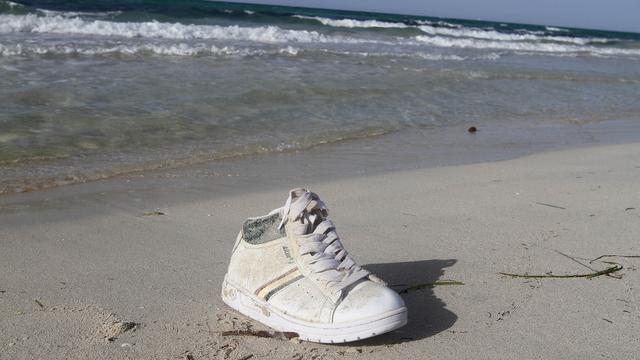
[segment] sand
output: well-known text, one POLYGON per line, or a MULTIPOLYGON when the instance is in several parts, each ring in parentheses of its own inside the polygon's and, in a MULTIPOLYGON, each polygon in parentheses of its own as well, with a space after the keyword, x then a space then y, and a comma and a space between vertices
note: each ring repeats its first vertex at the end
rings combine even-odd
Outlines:
POLYGON ((640 255, 640 143, 546 152, 505 161, 316 179, 300 176, 252 178, 217 176, 184 175, 178 170, 160 175, 131 177, 0 198, 0 359, 38 358, 101 359, 157 358, 166 359, 426 359, 550 359, 634 359, 640 351, 640 258, 604 258, 624 266, 614 277, 554 279, 526 279, 505 277, 498 272, 541 274, 583 274, 609 267, 610 263, 588 261, 604 254, 640 255), (243 334, 265 329, 226 308, 218 294, 235 236, 244 217, 263 214, 284 202, 289 188, 305 185, 322 195, 348 249, 359 262, 401 290, 407 286, 443 280, 458 280, 465 285, 436 286, 402 294, 409 308, 409 325, 397 331, 358 343, 331 346, 243 334))

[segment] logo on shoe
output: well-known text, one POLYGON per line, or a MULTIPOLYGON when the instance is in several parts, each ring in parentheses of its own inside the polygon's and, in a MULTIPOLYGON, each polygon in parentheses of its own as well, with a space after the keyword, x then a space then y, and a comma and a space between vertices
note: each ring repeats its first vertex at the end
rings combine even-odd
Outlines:
POLYGON ((289 261, 288 263, 293 263, 294 261, 294 260, 291 254, 290 249, 286 246, 282 246, 282 249, 285 256, 289 261))

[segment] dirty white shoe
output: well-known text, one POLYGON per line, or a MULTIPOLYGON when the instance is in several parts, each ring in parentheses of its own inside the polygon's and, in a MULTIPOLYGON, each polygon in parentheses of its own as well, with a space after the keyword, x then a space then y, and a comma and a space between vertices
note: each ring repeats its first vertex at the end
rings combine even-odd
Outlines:
POLYGON ((246 220, 234 246, 230 263, 222 288, 222 297, 225 303, 242 313, 278 331, 297 333, 301 339, 320 343, 334 343, 354 341, 385 333, 405 325, 407 321, 407 310, 402 299, 381 280, 356 264, 343 247, 332 222, 327 219, 327 209, 316 194, 305 189, 293 189, 290 193, 284 207, 276 209, 267 215, 246 220))

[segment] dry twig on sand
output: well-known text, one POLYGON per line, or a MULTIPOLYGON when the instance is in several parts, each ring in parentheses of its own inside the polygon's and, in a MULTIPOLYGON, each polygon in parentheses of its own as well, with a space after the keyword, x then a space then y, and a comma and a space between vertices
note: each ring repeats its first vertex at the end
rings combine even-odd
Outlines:
POLYGON ((44 304, 37 299, 34 299, 34 302, 39 306, 41 310, 44 310, 45 308, 44 304))
POLYGON ((541 205, 545 206, 559 209, 566 210, 566 208, 560 206, 547 203, 539 202, 535 202, 535 204, 541 205))

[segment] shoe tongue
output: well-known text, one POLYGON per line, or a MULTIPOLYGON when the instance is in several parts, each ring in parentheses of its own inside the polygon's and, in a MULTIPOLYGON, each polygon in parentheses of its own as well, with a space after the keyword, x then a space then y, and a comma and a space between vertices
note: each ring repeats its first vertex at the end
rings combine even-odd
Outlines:
POLYGON ((289 221, 287 221, 289 231, 297 235, 304 235, 312 233, 317 225, 327 217, 327 209, 316 194, 305 189, 299 188, 290 191, 290 197, 288 201, 288 205, 285 205, 283 216, 287 216, 289 221))
POLYGON ((291 234, 300 235, 305 235, 313 231, 309 231, 310 226, 307 222, 303 223, 299 220, 295 220, 297 221, 288 221, 286 225, 287 231, 293 233, 291 234))
POLYGON ((312 233, 320 222, 321 222, 326 218, 321 210, 315 210, 315 208, 312 212, 300 217, 297 220, 288 222, 290 231, 297 235, 306 235, 312 233))

